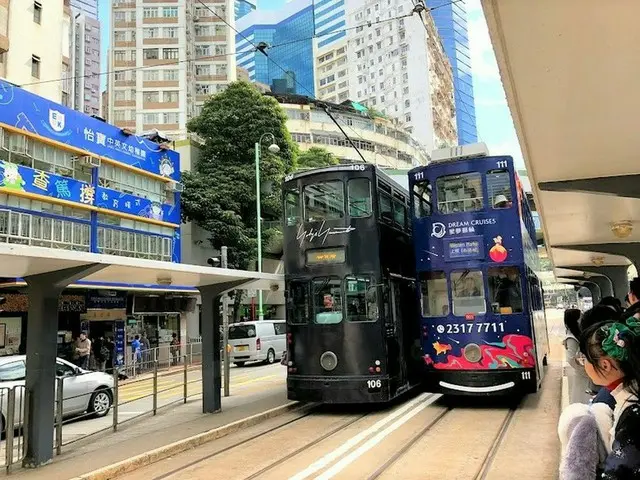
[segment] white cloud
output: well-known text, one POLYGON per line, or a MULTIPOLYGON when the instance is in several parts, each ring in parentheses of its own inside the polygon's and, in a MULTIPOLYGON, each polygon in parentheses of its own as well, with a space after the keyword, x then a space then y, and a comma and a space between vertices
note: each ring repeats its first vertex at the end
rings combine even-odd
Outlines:
POLYGON ((468 26, 469 44, 473 75, 479 80, 494 80, 500 78, 498 68, 485 19, 480 4, 479 0, 467 0, 468 26))

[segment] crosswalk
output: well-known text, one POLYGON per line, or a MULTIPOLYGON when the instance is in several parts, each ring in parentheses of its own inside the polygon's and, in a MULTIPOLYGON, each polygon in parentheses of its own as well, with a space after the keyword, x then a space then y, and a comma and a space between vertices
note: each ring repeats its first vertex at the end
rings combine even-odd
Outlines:
MULTIPOLYGON (((147 398, 152 398, 153 394, 153 379, 149 378, 141 381, 129 383, 121 386, 118 390, 119 404, 133 402, 147 398)), ((169 400, 178 399, 182 397, 184 393, 184 380, 182 375, 173 375, 171 376, 158 378, 158 400, 169 400)), ((248 373, 231 376, 230 388, 244 388, 248 386, 259 384, 270 383, 285 378, 283 374, 278 372, 280 374, 269 374, 258 376, 253 373, 248 373)), ((188 377, 187 394, 190 396, 202 393, 202 388, 201 377, 188 377)))

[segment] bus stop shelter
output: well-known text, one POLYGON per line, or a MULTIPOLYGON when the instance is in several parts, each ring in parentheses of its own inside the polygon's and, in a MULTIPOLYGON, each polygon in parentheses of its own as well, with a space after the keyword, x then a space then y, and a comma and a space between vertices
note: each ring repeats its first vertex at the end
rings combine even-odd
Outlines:
POLYGON ((279 275, 114 256, 19 245, 0 245, 0 276, 7 278, 24 278, 29 298, 27 333, 26 388, 28 395, 25 430, 26 452, 24 466, 36 467, 46 464, 52 459, 55 403, 55 385, 59 296, 66 287, 79 280, 95 282, 124 282, 145 285, 175 285, 196 287, 200 292, 202 300, 202 361, 203 413, 212 413, 221 410, 220 315, 220 295, 232 289, 245 289, 276 290, 284 288, 284 277, 279 275))

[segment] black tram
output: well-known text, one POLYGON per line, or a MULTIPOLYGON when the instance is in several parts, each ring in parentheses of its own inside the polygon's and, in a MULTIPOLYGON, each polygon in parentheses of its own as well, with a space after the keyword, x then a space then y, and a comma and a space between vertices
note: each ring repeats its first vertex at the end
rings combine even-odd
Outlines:
POLYGON ((360 403, 387 402, 420 382, 424 367, 421 356, 418 305, 416 294, 408 192, 373 165, 353 164, 311 170, 288 176, 284 184, 284 255, 287 308, 288 375, 287 379, 288 399, 332 403, 360 403))

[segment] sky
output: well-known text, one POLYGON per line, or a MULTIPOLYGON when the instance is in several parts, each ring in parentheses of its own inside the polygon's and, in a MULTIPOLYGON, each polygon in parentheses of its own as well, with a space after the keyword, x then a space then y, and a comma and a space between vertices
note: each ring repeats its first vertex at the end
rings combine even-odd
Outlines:
MULTIPOLYGON (((519 167, 524 168, 524 164, 510 113, 507 104, 495 57, 481 6, 480 0, 466 0, 468 19, 469 40, 472 65, 477 127, 479 140, 487 144, 490 154, 495 155, 503 154, 512 156, 519 167)), ((102 35, 102 72, 107 71, 107 57, 106 52, 108 48, 110 25, 109 0, 101 0, 99 4, 102 35)), ((258 0, 258 8, 266 10, 275 10, 280 8, 287 0, 258 0)), ((102 89, 106 88, 106 76, 102 76, 102 89)))

